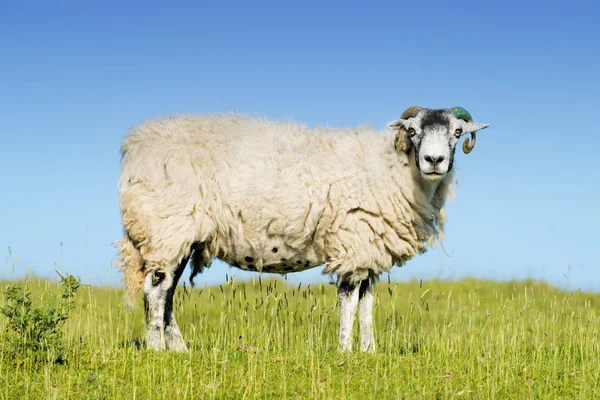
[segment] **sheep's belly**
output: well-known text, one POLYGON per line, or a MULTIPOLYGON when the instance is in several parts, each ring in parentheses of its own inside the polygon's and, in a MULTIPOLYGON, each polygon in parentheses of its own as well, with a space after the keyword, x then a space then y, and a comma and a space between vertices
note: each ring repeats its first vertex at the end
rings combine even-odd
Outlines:
POLYGON ((252 262, 245 261, 230 263, 234 267, 249 271, 256 271, 266 273, 286 274, 292 272, 298 272, 319 266, 321 263, 311 262, 307 260, 301 260, 296 260, 287 261, 277 264, 269 264, 258 266, 252 262))
MULTIPOLYGON (((251 250, 246 247, 245 251, 238 248, 237 251, 229 253, 226 257, 221 259, 232 266, 245 270, 283 274, 291 272, 297 272, 323 265, 324 261, 312 246, 307 247, 300 251, 294 250, 286 246, 276 245, 271 245, 267 246, 260 246, 265 250, 261 251, 251 250)), ((255 250, 258 246, 253 248, 255 250)))
POLYGON ((227 243, 227 251, 217 251, 217 257, 234 267, 246 270, 282 274, 300 271, 316 267, 325 263, 325 258, 321 249, 308 239, 314 237, 314 232, 302 232, 292 236, 286 236, 272 231, 285 231, 286 221, 277 224, 278 221, 268 224, 265 228, 264 217, 258 218, 254 215, 260 215, 260 209, 250 212, 243 216, 244 223, 241 230, 235 234, 223 238, 222 243, 227 243), (301 235, 306 236, 304 240, 297 238, 301 235))

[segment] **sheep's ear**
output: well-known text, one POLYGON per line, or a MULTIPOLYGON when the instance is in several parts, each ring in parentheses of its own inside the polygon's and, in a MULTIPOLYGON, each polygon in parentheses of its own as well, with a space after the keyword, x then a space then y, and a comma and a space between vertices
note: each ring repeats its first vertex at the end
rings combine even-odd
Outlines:
POLYGON ((405 135, 403 135, 404 131, 405 130, 400 130, 396 136, 394 144, 396 151, 400 151, 404 152, 408 154, 410 151, 413 145, 412 141, 409 136, 405 135))
POLYGON ((410 125, 410 120, 406 119, 398 119, 393 121, 392 121, 387 124, 387 128, 393 131, 408 130, 410 125))
POLYGON ((463 122, 462 124, 462 128, 464 133, 475 132, 486 128, 490 126, 490 124, 481 123, 473 122, 463 122))

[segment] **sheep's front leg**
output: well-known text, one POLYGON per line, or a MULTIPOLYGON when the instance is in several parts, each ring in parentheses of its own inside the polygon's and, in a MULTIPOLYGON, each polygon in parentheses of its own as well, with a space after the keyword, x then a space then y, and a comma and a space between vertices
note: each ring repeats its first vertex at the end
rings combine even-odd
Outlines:
POLYGON ((165 326, 165 337, 168 348, 175 351, 188 352, 188 349, 183 338, 176 321, 173 308, 173 299, 177 284, 187 264, 188 259, 184 259, 180 264, 175 272, 171 285, 167 291, 164 314, 165 326))
POLYGON ((146 323, 146 344, 148 349, 159 350, 165 349, 164 324, 165 307, 168 289, 171 286, 172 276, 161 272, 153 271, 146 275, 143 288, 144 290, 144 300, 146 323))
POLYGON ((367 279, 361 282, 359 293, 359 300, 358 309, 361 340, 360 342, 361 351, 375 352, 375 341, 372 323, 372 313, 374 301, 374 296, 373 292, 375 284, 371 279, 367 279))
POLYGON ((343 351, 352 351, 352 331, 358 303, 359 295, 359 287, 350 283, 347 281, 340 278, 338 281, 338 292, 340 315, 340 323, 339 336, 340 346, 343 351))

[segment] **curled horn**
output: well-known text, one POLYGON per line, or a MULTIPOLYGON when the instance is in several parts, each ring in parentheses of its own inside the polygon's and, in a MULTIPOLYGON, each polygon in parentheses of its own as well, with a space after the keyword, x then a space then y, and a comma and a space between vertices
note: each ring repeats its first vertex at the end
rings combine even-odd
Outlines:
POLYGON ((424 107, 417 106, 413 106, 408 108, 402 113, 402 114, 400 118, 403 119, 407 119, 416 117, 416 116, 423 108, 424 107))
MULTIPOLYGON (((460 119, 466 122, 472 122, 473 119, 470 113, 465 109, 461 107, 452 107, 451 110, 454 116, 458 119, 460 119)), ((468 154, 472 151, 475 146, 476 140, 476 132, 471 132, 471 139, 467 138, 464 140, 462 147, 464 154, 468 154)))
MULTIPOLYGON (((401 150, 407 153, 411 150, 412 146, 412 140, 406 136, 407 132, 403 129, 401 129, 396 138, 397 142, 401 136, 404 139, 401 150)), ((417 106, 411 106, 404 111, 401 115, 400 119, 408 119, 416 117, 419 112, 424 109, 423 107, 417 106)))

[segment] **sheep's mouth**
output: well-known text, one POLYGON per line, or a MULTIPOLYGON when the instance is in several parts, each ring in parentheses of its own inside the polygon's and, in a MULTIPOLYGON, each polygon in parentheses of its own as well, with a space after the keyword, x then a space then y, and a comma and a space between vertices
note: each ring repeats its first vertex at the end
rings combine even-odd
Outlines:
POLYGON ((421 172, 423 177, 427 180, 432 181, 437 181, 445 177, 446 173, 445 172, 443 173, 434 171, 432 172, 427 172, 429 173, 421 172))

